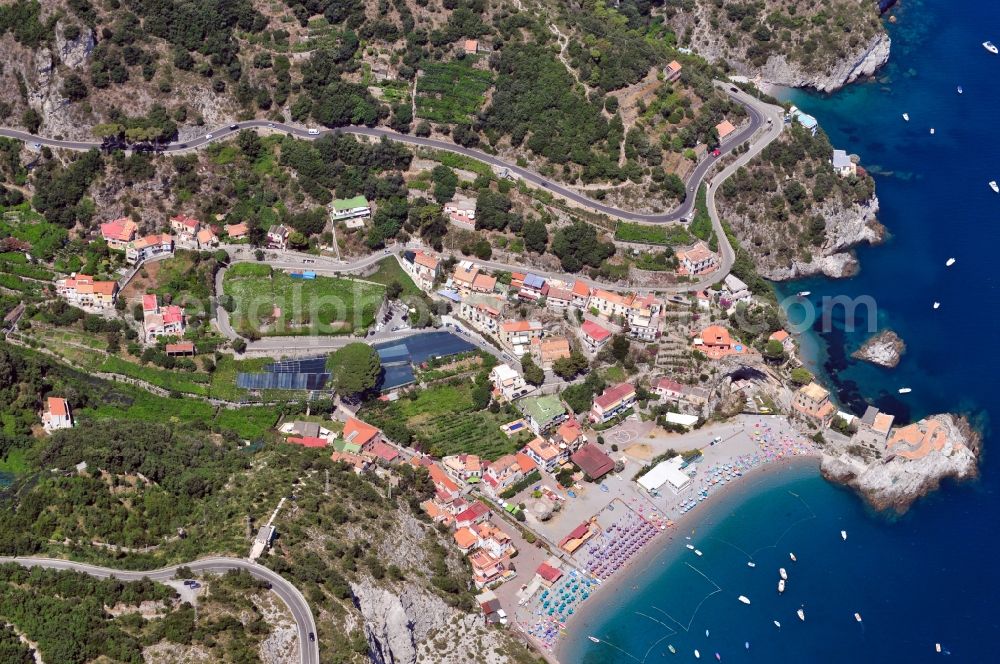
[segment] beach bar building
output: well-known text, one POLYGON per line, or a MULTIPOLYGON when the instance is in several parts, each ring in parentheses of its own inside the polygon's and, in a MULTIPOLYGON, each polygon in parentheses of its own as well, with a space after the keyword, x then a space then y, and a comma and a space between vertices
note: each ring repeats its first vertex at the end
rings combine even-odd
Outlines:
POLYGON ((658 490, 665 484, 669 484, 671 491, 676 494, 691 485, 692 479, 679 469, 684 461, 681 456, 677 456, 658 464, 638 480, 639 485, 651 493, 658 490))

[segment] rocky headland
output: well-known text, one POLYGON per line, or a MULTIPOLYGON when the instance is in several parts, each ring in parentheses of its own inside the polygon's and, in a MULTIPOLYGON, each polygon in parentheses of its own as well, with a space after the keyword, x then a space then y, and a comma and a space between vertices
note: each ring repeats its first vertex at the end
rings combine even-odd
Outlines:
POLYGON ((893 330, 885 330, 866 340, 862 346, 852 353, 851 357, 889 368, 895 368, 899 363, 902 355, 906 349, 905 343, 893 330))
POLYGON ((823 72, 811 71, 794 62, 790 62, 786 54, 771 56, 761 68, 747 68, 746 73, 758 76, 767 84, 788 87, 811 88, 821 92, 833 92, 850 83, 862 78, 871 76, 888 61, 891 48, 891 40, 885 32, 875 34, 866 44, 848 53, 843 58, 834 60, 823 72))
POLYGON ((885 451, 872 453, 870 448, 857 444, 828 446, 821 458, 821 472, 828 480, 844 484, 854 489, 876 510, 893 510, 902 514, 919 498, 938 488, 942 480, 949 478, 960 480, 970 479, 978 476, 978 461, 980 450, 980 435, 973 430, 965 418, 950 414, 935 414, 905 427, 894 429, 889 438, 889 443, 885 451))

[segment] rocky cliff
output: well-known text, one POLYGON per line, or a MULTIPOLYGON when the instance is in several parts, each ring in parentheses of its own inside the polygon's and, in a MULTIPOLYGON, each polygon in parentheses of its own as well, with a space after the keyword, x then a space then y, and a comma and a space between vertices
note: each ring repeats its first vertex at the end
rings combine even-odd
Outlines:
POLYGON ((872 75, 887 62, 890 54, 891 40, 887 34, 880 32, 872 37, 863 47, 849 53, 842 58, 832 60, 827 68, 821 72, 807 70, 799 64, 790 61, 786 55, 770 56, 765 65, 757 69, 750 67, 743 67, 744 73, 761 77, 764 82, 775 85, 789 87, 812 88, 822 92, 832 92, 860 78, 872 75))
POLYGON ((847 485, 856 490, 877 510, 894 510, 902 514, 919 498, 936 489, 944 478, 969 479, 977 476, 980 438, 964 418, 948 414, 937 414, 924 419, 939 422, 947 434, 947 443, 939 450, 932 450, 920 458, 909 459, 897 454, 879 458, 862 457, 860 446, 825 450, 821 462, 821 471, 827 479, 847 485))

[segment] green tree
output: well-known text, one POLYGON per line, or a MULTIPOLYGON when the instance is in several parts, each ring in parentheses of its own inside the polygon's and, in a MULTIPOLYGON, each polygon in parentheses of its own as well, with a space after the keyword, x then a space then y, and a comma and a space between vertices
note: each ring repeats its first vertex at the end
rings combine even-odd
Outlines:
POLYGON ((525 247, 530 251, 541 254, 545 252, 548 242, 548 233, 544 223, 538 220, 530 220, 525 222, 522 228, 522 235, 524 239, 525 247))
POLYGON ((379 354, 371 347, 364 343, 357 342, 349 344, 333 353, 328 360, 327 366, 331 373, 331 381, 333 389, 340 395, 347 396, 359 394, 372 389, 377 383, 381 369, 379 354))
POLYGON ((783 360, 785 355, 784 348, 781 342, 775 339, 771 339, 766 343, 762 354, 767 358, 776 361, 783 360))
POLYGON ((803 367, 797 367, 791 370, 790 378, 795 385, 803 385, 807 384, 813 380, 813 376, 812 373, 803 367))
POLYGON ((545 381, 544 370, 535 363, 529 353, 525 353, 521 359, 522 370, 525 381, 532 385, 539 386, 545 381))

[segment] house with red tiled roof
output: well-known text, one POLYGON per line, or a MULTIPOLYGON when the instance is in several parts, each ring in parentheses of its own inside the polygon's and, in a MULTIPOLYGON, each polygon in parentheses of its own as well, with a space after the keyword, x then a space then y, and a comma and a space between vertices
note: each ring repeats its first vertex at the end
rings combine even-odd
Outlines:
POLYGON ((478 501, 473 501, 467 508, 455 515, 455 521, 456 527, 471 527, 489 520, 491 516, 491 511, 486 505, 478 501))
POLYGON ((664 67, 664 79, 669 82, 676 81, 680 76, 682 69, 682 65, 674 59, 664 67))
POLYGON ((580 467, 583 472, 590 480, 595 481, 599 479, 614 469, 615 465, 614 461, 594 443, 587 443, 574 453, 571 458, 574 464, 580 467))
POLYGON ((609 421, 632 406, 636 399, 636 389, 631 383, 621 383, 605 390, 601 395, 594 398, 593 404, 590 413, 590 420, 595 423, 601 423, 609 421))
POLYGON ((505 304, 504 300, 498 297, 492 297, 485 295, 470 295, 462 299, 458 315, 479 330, 491 334, 496 334, 498 329, 505 304))
POLYGON ((379 429, 353 417, 349 417, 346 422, 342 434, 342 439, 345 447, 344 451, 357 454, 369 450, 375 442, 381 440, 381 433, 379 429))
POLYGON ((225 227, 225 232, 230 240, 238 240, 245 239, 249 231, 248 224, 244 222, 242 222, 235 224, 227 224, 225 227))
POLYGON ((683 385, 677 381, 667 377, 662 377, 657 382, 655 386, 655 391, 660 399, 679 399, 682 394, 683 385))
POLYGON ((541 338, 544 333, 544 326, 540 321, 518 320, 509 320, 500 324, 499 341, 518 356, 530 350, 530 345, 533 340, 541 338))
POLYGON ((473 571, 474 583, 478 589, 504 580, 510 565, 509 555, 499 558, 495 558, 485 551, 480 549, 467 556, 473 571))
POLYGON ((101 234, 110 249, 124 250, 129 242, 134 240, 138 231, 138 225, 133 221, 125 216, 100 225, 101 234))
POLYGON ((401 256, 401 264, 406 272, 412 277, 417 285, 424 291, 432 291, 435 281, 441 276, 440 259, 436 256, 428 252, 420 251, 413 252, 407 251, 401 256))
POLYGON ((69 404, 66 399, 59 397, 48 397, 46 401, 46 408, 41 417, 43 428, 48 434, 56 430, 69 428, 73 428, 73 420, 69 404))
POLYGON ((165 345, 164 350, 167 355, 177 356, 186 355, 194 355, 196 350, 195 346, 193 342, 188 341, 186 342, 169 343, 165 345))
POLYGON ((573 291, 569 289, 555 286, 547 282, 542 289, 542 293, 545 297, 545 303, 546 307, 554 309, 565 309, 573 304, 574 296, 573 291))
POLYGON ((536 573, 540 579, 543 586, 550 589, 557 581, 563 577, 563 573, 562 570, 546 561, 540 564, 536 571, 536 573))
POLYGON ((705 328, 694 340, 693 345, 694 349, 704 353, 709 359, 716 360, 732 355, 746 354, 750 352, 750 348, 733 339, 728 329, 720 325, 712 325, 705 328))
POLYGON ((365 452, 365 454, 377 460, 381 460, 390 464, 396 463, 400 459, 401 455, 396 448, 381 440, 376 440, 370 444, 365 452))
POLYGON ((170 219, 171 230, 176 234, 191 239, 195 237, 200 228, 200 222, 196 219, 183 214, 178 214, 170 219))
POLYGON ((359 475, 371 469, 372 463, 369 459, 361 455, 338 451, 335 450, 331 455, 331 460, 335 462, 341 462, 351 466, 355 473, 359 475))
POLYGON ((715 269, 717 265, 717 255, 709 249, 708 245, 701 241, 694 244, 691 248, 675 252, 678 263, 677 274, 683 276, 695 276, 708 273, 715 269))
POLYGON ((172 254, 174 250, 174 243, 173 236, 167 233, 148 235, 128 243, 125 248, 126 256, 126 260, 133 264, 142 262, 155 256, 167 254, 172 254))
POLYGON ((493 293, 498 279, 488 274, 480 272, 473 279, 470 290, 474 293, 487 294, 493 293))
POLYGON ((487 491, 497 496, 529 474, 537 468, 535 462, 523 452, 515 454, 508 454, 488 464, 483 472, 483 485, 487 491))
POLYGON ((446 471, 453 477, 463 482, 469 482, 474 483, 479 481, 482 476, 482 461, 479 456, 471 454, 462 454, 458 455, 447 456, 442 459, 442 464, 446 471))
POLYGON ((523 448, 522 452, 532 459, 539 467, 543 468, 548 472, 553 472, 555 467, 566 461, 569 456, 569 449, 541 437, 537 437, 532 440, 523 448))
POLYGON ((575 418, 570 418, 560 425, 552 439, 554 443, 564 446, 571 450, 575 449, 587 441, 583 433, 582 428, 575 418))
POLYGON ((534 340, 531 345, 532 350, 532 354, 537 362, 543 369, 548 370, 552 369, 553 365, 557 360, 571 357, 571 349, 567 337, 558 336, 560 337, 550 337, 534 340))
POLYGON ((219 246, 219 242, 218 238, 211 228, 206 227, 197 232, 196 237, 197 242, 200 249, 205 249, 219 246))
POLYGON ((501 529, 489 522, 484 522, 471 527, 478 538, 478 546, 497 559, 511 555, 516 551, 511 537, 501 529))
POLYGON ((162 336, 183 336, 185 329, 184 311, 178 306, 174 305, 160 306, 158 298, 155 294, 147 294, 142 297, 144 337, 147 343, 152 343, 162 336))
POLYGON ((113 307, 118 290, 118 284, 114 281, 98 281, 88 275, 80 274, 56 281, 56 294, 75 306, 87 308, 105 309, 113 307))
POLYGON ((723 120, 715 126, 715 127, 720 143, 724 141, 735 132, 736 128, 729 120, 723 120))
POLYGON ((603 348, 612 336, 611 332, 597 323, 586 319, 579 328, 581 340, 588 352, 595 354, 603 348))
POLYGON ((573 299, 573 306, 583 309, 587 308, 587 307, 591 293, 591 287, 582 281, 578 280, 574 282, 572 287, 573 299))
POLYGON ((285 439, 287 443, 294 444, 310 448, 320 448, 328 446, 328 441, 326 438, 318 437, 311 437, 307 436, 297 437, 292 436, 285 439))
POLYGON ((794 339, 786 330, 782 329, 772 333, 769 337, 769 341, 772 340, 780 342, 786 353, 793 353, 795 346, 794 339))
POLYGON ((454 532, 453 537, 456 545, 463 554, 467 554, 479 546, 479 539, 477 534, 469 527, 460 527, 454 532))

